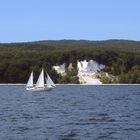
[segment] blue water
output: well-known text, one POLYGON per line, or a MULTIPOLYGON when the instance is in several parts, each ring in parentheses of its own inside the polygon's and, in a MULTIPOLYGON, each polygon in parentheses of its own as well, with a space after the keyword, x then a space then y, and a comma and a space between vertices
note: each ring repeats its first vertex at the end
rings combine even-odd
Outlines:
POLYGON ((0 86, 0 140, 139 140, 140 138, 140 86, 78 86, 74 86, 58 86, 53 90, 49 92, 29 92, 24 89, 24 86, 0 86))

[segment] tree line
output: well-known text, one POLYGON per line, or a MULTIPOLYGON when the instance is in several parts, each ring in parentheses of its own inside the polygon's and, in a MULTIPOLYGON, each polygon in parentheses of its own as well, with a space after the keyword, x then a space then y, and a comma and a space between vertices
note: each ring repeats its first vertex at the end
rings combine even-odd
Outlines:
MULTIPOLYGON (((140 83, 140 42, 136 41, 120 40, 94 41, 80 40, 61 40, 57 41, 42 41, 22 43, 14 43, 0 44, 0 83, 26 83, 28 79, 30 73, 33 69, 35 73, 35 82, 43 66, 44 67, 56 83, 78 83, 78 80, 76 76, 77 62, 79 60, 88 60, 92 59, 102 64, 107 65, 104 71, 117 77, 118 77, 118 83, 140 83), (64 63, 68 66, 71 62, 74 68, 72 72, 68 72, 68 74, 65 78, 60 75, 54 70, 53 71, 52 66, 56 65, 60 65, 64 63)), ((111 81, 107 80, 109 84, 111 81)))

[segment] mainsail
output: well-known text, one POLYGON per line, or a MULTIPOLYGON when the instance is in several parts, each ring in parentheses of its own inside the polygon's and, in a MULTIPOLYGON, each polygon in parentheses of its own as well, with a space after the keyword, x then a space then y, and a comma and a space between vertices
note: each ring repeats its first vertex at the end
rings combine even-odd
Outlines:
POLYGON ((33 70, 31 73, 28 81, 26 87, 33 87, 33 70))
POLYGON ((35 87, 44 87, 44 71, 43 68, 40 74, 37 82, 35 87))

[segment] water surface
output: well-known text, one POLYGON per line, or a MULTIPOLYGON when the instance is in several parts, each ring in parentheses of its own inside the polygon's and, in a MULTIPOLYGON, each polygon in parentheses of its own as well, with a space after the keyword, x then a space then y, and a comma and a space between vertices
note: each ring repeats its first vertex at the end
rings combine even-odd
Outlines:
POLYGON ((140 86, 85 86, 79 85, 77 86, 67 85, 59 86, 53 90, 49 92, 30 92, 25 90, 24 86, 0 86, 0 140, 66 140, 119 140, 140 140, 140 86))

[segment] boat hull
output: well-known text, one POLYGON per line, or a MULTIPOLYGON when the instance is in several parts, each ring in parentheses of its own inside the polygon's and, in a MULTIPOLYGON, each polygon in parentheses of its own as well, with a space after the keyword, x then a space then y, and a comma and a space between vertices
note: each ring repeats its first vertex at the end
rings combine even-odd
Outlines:
POLYGON ((44 87, 40 88, 34 87, 30 88, 26 87, 26 90, 31 91, 49 91, 53 89, 52 87, 44 87))

